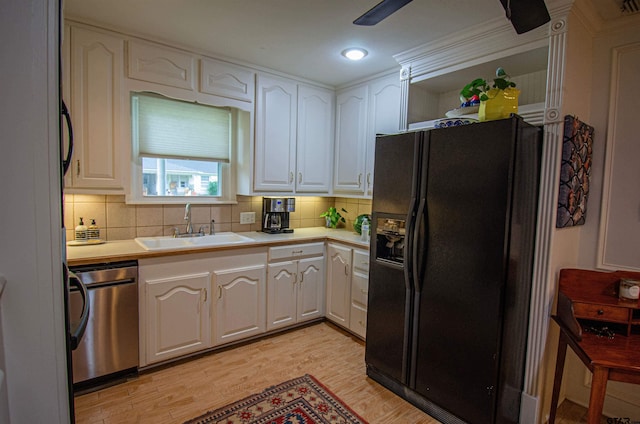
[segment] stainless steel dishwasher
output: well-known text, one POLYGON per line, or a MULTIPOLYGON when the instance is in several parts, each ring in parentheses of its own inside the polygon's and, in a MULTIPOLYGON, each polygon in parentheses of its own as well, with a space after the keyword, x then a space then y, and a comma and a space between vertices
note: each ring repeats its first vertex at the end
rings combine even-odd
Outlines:
MULTIPOLYGON (((137 373, 138 361, 138 294, 137 279, 138 269, 136 260, 106 264, 70 267, 70 271, 86 286, 90 310, 89 317, 85 333, 77 349, 72 352, 73 387, 80 389, 105 383, 132 373, 137 373)), ((82 296, 78 290, 71 290, 70 295, 70 317, 79 316, 82 310, 82 296)))

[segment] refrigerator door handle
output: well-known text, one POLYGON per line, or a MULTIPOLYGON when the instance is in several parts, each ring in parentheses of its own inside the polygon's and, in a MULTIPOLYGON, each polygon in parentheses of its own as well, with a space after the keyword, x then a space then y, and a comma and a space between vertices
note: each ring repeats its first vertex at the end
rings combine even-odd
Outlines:
POLYGON ((61 113, 64 117, 67 125, 68 131, 68 148, 66 158, 64 158, 62 162, 63 170, 63 175, 67 173, 71 163, 71 158, 73 151, 73 131, 70 114, 63 100, 61 102, 61 113))
MULTIPOLYGON (((412 196, 409 206, 409 211, 407 215, 405 227, 405 233, 407 238, 406 242, 406 246, 412 246, 413 242, 412 238, 413 236, 412 226, 414 225, 414 215, 413 215, 416 202, 416 198, 412 196)), ((405 285, 408 290, 412 290, 411 279, 410 277, 412 268, 413 254, 405 254, 404 275, 405 281, 405 285)), ((405 253, 409 251, 408 249, 405 249, 405 253)))
POLYGON ((415 219, 415 226, 413 230, 413 240, 411 245, 412 263, 412 268, 415 284, 415 289, 419 291, 421 290, 420 283, 422 279, 420 273, 422 269, 420 258, 418 257, 422 241, 420 237, 420 233, 424 220, 423 220, 426 204, 426 198, 422 198, 418 207, 415 219))
POLYGON ((71 341, 71 350, 75 350, 78 346, 83 336, 87 326, 90 310, 90 304, 86 287, 78 277, 73 272, 69 272, 69 286, 77 288, 83 299, 83 306, 80 320, 76 328, 72 330, 70 335, 71 341))

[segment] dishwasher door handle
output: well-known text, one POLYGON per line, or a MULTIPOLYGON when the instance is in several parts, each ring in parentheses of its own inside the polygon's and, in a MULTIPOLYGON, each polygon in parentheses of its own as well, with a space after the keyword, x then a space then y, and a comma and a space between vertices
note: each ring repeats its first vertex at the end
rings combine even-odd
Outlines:
POLYGON ((76 350, 86 330, 90 312, 90 304, 86 287, 74 272, 69 272, 69 286, 77 288, 83 299, 83 305, 79 323, 75 329, 71 329, 70 339, 71 345, 71 350, 76 350))

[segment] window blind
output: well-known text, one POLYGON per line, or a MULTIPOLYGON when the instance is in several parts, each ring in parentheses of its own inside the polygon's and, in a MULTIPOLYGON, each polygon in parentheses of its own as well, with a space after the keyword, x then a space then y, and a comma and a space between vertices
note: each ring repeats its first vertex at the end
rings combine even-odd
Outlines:
POLYGON ((137 111, 137 118, 134 123, 137 127, 139 155, 144 157, 173 158, 225 162, 229 162, 231 114, 227 109, 170 99, 162 96, 149 93, 137 93, 132 96, 132 108, 137 111))

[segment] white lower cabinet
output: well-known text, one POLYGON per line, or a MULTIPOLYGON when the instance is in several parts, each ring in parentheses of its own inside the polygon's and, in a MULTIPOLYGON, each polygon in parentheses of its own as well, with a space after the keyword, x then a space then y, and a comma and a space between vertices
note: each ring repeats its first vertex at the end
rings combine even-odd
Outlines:
POLYGON ((264 332, 266 327, 266 273, 267 253, 266 248, 245 249, 140 259, 139 268, 140 367, 145 366, 190 354, 264 332))
POLYGON ((364 339, 366 335, 366 324, 368 297, 369 263, 369 252, 363 250, 353 249, 353 259, 351 287, 351 299, 349 329, 364 339))
POLYGON ((211 343, 211 338, 208 293, 207 293, 210 282, 210 272, 187 273, 167 278, 148 278, 141 272, 141 281, 146 287, 145 301, 147 308, 146 350, 148 363, 161 361, 190 353, 207 348, 211 343))
POLYGON ((352 249, 349 247, 332 243, 327 244, 327 290, 326 317, 333 322, 347 328, 349 327, 350 317, 351 275, 352 249))
POLYGON ((327 292, 326 315, 327 319, 345 328, 364 339, 366 335, 366 320, 367 308, 369 253, 364 250, 354 249, 347 246, 335 243, 329 243, 327 249, 327 292))
POLYGON ((272 330, 322 317, 324 313, 324 243, 309 243, 296 245, 275 247, 270 249, 270 262, 268 266, 267 299, 267 330, 272 330))
POLYGON ((368 252, 337 243, 327 243, 325 257, 325 242, 313 242, 271 247, 262 247, 139 259, 140 368, 177 358, 304 322, 325 317, 361 337, 365 338, 368 282, 368 252))
POLYGON ((234 268, 214 271, 214 283, 216 296, 215 307, 215 345, 223 344, 265 332, 265 293, 266 267, 264 263, 259 265, 234 268))

